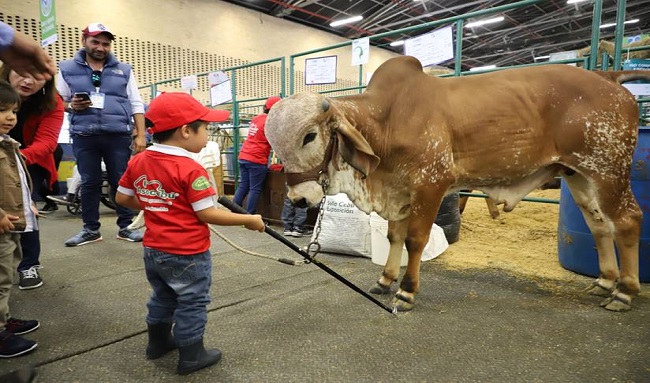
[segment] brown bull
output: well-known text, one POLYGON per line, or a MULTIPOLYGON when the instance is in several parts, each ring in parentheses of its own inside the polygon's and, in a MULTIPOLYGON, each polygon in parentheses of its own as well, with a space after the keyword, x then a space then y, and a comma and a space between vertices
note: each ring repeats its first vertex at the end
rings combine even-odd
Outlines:
POLYGON ((590 292, 608 297, 603 304, 609 310, 622 311, 630 308, 632 297, 639 293, 638 256, 642 213, 630 189, 630 168, 637 138, 638 107, 632 95, 616 82, 618 77, 604 76, 571 66, 553 65, 508 70, 466 77, 440 79, 423 74, 420 62, 412 57, 404 56, 388 60, 377 69, 364 94, 331 99, 314 93, 296 94, 276 104, 269 114, 265 131, 270 143, 284 164, 289 186, 288 196, 295 203, 315 206, 325 194, 344 192, 364 212, 374 211, 389 221, 389 256, 382 275, 371 293, 389 293, 391 285, 398 277, 402 245, 406 244, 410 259, 393 303, 399 311, 412 309, 419 286, 420 258, 442 199, 447 193, 463 189, 482 190, 509 211, 528 193, 558 174, 564 177, 595 238, 599 255, 600 273, 590 292), (614 242, 620 257, 620 272, 617 265, 614 242))

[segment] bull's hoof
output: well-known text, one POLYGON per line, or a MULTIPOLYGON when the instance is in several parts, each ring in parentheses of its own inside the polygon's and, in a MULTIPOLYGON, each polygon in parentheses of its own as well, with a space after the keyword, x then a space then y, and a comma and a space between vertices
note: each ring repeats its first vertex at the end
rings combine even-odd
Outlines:
POLYGON ((614 293, 609 297, 603 301, 599 304, 606 309, 610 311, 621 312, 629 311, 631 308, 631 298, 627 294, 620 293, 614 293))
POLYGON ((394 310, 398 311, 399 312, 404 312, 412 310, 414 307, 414 298, 410 298, 401 294, 397 293, 395 297, 392 302, 394 310))
POLYGON ((592 284, 587 290, 587 292, 591 295, 599 296, 603 297, 607 297, 611 296, 614 290, 614 285, 610 288, 602 284, 601 284, 599 280, 595 280, 592 284))
POLYGON ((379 295, 386 295, 390 293, 390 285, 386 286, 383 285, 378 282, 371 289, 370 287, 369 293, 379 295))

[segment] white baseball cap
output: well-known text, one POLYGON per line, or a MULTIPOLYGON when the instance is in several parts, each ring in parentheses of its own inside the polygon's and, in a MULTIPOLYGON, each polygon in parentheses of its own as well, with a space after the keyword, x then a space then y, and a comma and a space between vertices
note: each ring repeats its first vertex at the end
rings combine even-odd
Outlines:
POLYGON ((103 33, 108 35, 108 37, 113 41, 115 37, 104 24, 100 23, 90 23, 84 30, 83 28, 82 34, 85 36, 96 36, 103 33))

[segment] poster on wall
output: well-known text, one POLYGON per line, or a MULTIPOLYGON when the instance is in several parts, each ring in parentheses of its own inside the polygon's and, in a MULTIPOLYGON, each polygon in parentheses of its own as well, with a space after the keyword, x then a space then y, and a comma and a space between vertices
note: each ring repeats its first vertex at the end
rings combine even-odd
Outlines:
POLYGON ((210 88, 210 94, 211 106, 214 106, 232 101, 232 94, 231 83, 228 76, 225 72, 221 71, 213 72, 208 74, 208 80, 210 88))
POLYGON ((332 84, 336 83, 337 71, 337 55, 327 56, 322 57, 305 59, 305 84, 309 85, 332 84))
POLYGON ((356 66, 366 64, 369 59, 369 54, 370 46, 368 37, 364 38, 358 39, 352 41, 352 50, 351 54, 352 58, 352 66, 356 66))
POLYGON ((454 51, 452 27, 448 26, 410 39, 405 40, 404 47, 404 54, 416 57, 421 63, 423 67, 440 63, 454 58, 454 51))

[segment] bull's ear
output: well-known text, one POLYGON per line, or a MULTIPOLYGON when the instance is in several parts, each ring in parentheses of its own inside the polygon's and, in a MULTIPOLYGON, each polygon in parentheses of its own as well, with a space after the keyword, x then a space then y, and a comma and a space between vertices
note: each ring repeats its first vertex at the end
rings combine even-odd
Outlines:
POLYGON ((354 168, 363 174, 364 178, 374 171, 380 162, 380 158, 374 154, 374 152, 363 136, 354 128, 346 124, 341 124, 336 130, 338 141, 338 150, 344 160, 354 168))

